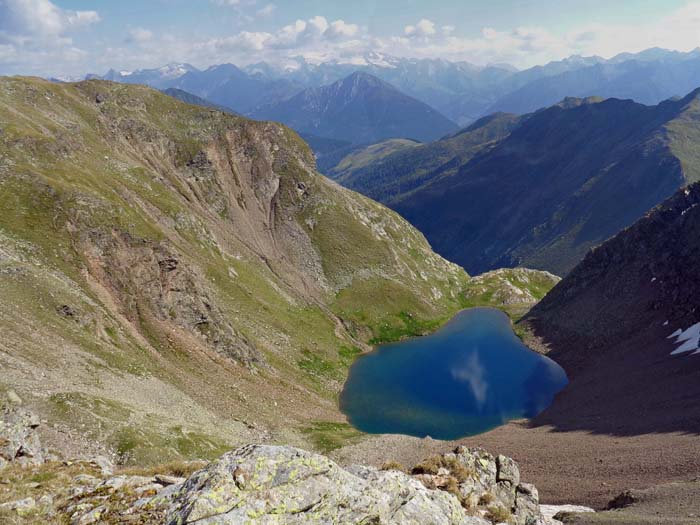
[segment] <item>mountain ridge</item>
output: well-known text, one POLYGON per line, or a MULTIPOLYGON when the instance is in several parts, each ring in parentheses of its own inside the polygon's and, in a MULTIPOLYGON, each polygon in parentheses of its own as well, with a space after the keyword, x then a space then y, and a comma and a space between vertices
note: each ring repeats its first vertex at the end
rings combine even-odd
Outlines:
POLYGON ((563 275, 585 255, 587 249, 602 242, 633 222, 684 184, 700 179, 698 157, 692 145, 700 136, 700 111, 696 91, 679 101, 667 101, 655 106, 646 106, 627 100, 608 99, 594 103, 557 105, 521 118, 522 122, 491 149, 459 166, 455 174, 441 178, 437 173, 412 193, 394 198, 390 204, 421 229, 439 252, 475 273, 503 266, 525 265, 563 275))

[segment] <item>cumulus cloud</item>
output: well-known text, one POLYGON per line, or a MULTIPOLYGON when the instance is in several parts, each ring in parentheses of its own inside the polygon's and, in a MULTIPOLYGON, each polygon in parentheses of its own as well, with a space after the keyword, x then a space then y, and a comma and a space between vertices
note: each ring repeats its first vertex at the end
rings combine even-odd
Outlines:
POLYGON ((48 64, 54 65, 79 62, 85 59, 89 53, 73 45, 72 33, 100 21, 100 16, 96 11, 86 10, 80 11, 61 9, 49 0, 0 0, 0 74, 7 66, 21 68, 20 72, 28 73, 39 72, 45 69, 48 64))
POLYGON ((413 25, 409 25, 404 28, 404 34, 410 37, 424 38, 436 34, 435 23, 427 19, 421 19, 417 24, 413 25))
POLYGON ((0 38, 6 42, 10 41, 28 43, 34 40, 44 42, 61 37, 68 32, 101 21, 97 11, 74 11, 61 9, 48 0, 0 0, 0 38))
POLYGON ((127 43, 133 43, 142 44, 153 40, 154 36, 153 32, 144 28, 138 27, 129 30, 128 35, 126 39, 127 43))
POLYGON ((256 11, 256 15, 259 17, 266 17, 270 16, 275 12, 276 8, 275 4, 270 3, 261 8, 256 11))
POLYGON ((355 24, 347 24, 344 20, 340 19, 335 21, 331 23, 326 31, 326 36, 331 39, 335 39, 348 38, 356 36, 359 32, 359 26, 355 24))

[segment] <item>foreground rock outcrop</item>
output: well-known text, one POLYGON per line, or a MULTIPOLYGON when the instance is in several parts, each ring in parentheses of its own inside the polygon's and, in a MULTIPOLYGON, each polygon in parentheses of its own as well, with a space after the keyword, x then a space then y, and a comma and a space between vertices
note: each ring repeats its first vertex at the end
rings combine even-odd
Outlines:
POLYGON ((23 464, 41 464, 44 460, 44 454, 38 434, 36 430, 40 423, 39 416, 19 406, 21 400, 13 393, 10 397, 17 397, 17 403, 8 402, 5 406, 1 407, 0 420, 0 469, 12 462, 23 464))
POLYGON ((289 447, 249 445, 231 452, 190 477, 175 496, 168 512, 169 525, 200 524, 272 523, 395 524, 454 524, 475 525, 502 522, 524 525, 544 523, 539 508, 538 492, 534 486, 521 482, 517 463, 504 456, 495 457, 482 449, 457 448, 454 452, 430 458, 413 468, 411 475, 394 469, 381 470, 361 466, 341 467, 323 456, 289 447))
POLYGON ((540 508, 537 488, 521 481, 518 466, 510 457, 492 455, 483 449, 459 447, 453 452, 428 458, 408 472, 398 465, 388 464, 381 469, 355 465, 345 468, 321 455, 286 446, 247 445, 229 452, 210 464, 177 462, 150 468, 122 469, 114 473, 97 459, 89 461, 51 461, 38 465, 14 465, 0 472, 0 523, 69 523, 76 525, 137 523, 178 525, 293 524, 454 525, 487 525, 497 523, 516 525, 556 525, 556 509, 548 508, 544 514, 540 508))

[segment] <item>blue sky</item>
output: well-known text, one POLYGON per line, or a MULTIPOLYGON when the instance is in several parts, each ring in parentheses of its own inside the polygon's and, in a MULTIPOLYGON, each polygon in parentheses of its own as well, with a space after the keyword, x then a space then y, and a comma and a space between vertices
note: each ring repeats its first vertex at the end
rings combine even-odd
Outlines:
POLYGON ((242 64, 263 60, 282 63, 300 55, 313 63, 326 60, 357 61, 367 52, 376 51, 398 56, 431 57, 468 61, 480 65, 504 61, 523 68, 575 54, 611 56, 624 51, 636 51, 655 46, 687 51, 700 45, 700 0, 493 0, 487 1, 465 0, 205 0, 0 0, 0 74, 78 75, 89 71, 102 72, 110 67, 126 70, 158 66, 168 62, 189 62, 199 67, 224 62, 242 64))

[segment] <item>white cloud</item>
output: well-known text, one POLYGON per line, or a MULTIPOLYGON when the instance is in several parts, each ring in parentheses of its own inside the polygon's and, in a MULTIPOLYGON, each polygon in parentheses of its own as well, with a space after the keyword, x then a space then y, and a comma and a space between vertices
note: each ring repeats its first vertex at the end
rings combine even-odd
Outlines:
POLYGON ((413 25, 409 25, 404 28, 404 34, 410 37, 424 38, 436 34, 435 23, 427 19, 421 19, 417 24, 413 25))
POLYGON ((259 17, 266 17, 270 16, 275 12, 276 8, 275 4, 270 3, 261 8, 256 11, 256 15, 259 17))
POLYGON ((359 26, 355 24, 347 24, 344 20, 340 19, 332 22, 326 31, 326 36, 331 39, 346 38, 353 37, 359 33, 359 26))
POLYGON ((0 0, 0 40, 20 42, 26 43, 35 40, 43 42, 58 38, 68 32, 101 21, 97 11, 77 11, 63 10, 48 0, 0 0))
POLYGON ((152 40, 153 40, 154 36, 153 32, 145 28, 137 27, 129 30, 127 38, 127 42, 132 43, 143 44, 152 40))
POLYGON ((101 16, 95 11, 78 11, 61 9, 49 0, 0 0, 0 74, 8 64, 25 73, 44 72, 48 66, 64 65, 68 63, 78 64, 88 56, 87 52, 74 46, 71 36, 73 32, 99 22, 101 16))
POLYGON ((392 35, 374 34, 355 20, 332 20, 320 15, 294 21, 271 30, 265 21, 265 30, 256 29, 255 21, 276 12, 274 4, 253 0, 205 0, 209 4, 231 9, 240 15, 236 22, 246 30, 235 30, 225 37, 185 36, 188 32, 159 33, 143 28, 133 28, 121 42, 95 40, 88 51, 77 48, 73 42, 74 32, 99 21, 100 17, 95 11, 72 11, 59 8, 50 0, 0 0, 0 73, 9 72, 49 71, 55 75, 100 70, 111 67, 126 69, 157 66, 174 61, 189 62, 201 67, 224 62, 233 62, 242 65, 263 60, 285 64, 294 57, 303 57, 312 62, 335 59, 351 63, 362 63, 362 56, 372 50, 402 57, 425 57, 467 61, 477 64, 503 62, 525 67, 560 59, 573 54, 611 56, 624 51, 634 52, 655 46, 686 51, 700 45, 700 0, 695 0, 661 18, 645 24, 589 24, 558 32, 546 27, 534 26, 509 28, 485 27, 478 34, 464 35, 458 25, 440 25, 427 18, 420 19, 392 35))

